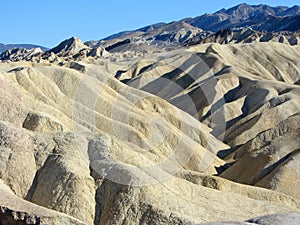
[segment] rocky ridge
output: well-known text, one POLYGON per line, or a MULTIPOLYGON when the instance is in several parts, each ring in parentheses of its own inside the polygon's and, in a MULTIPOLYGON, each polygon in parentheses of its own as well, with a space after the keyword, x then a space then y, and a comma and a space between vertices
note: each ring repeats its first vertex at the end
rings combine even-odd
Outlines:
POLYGON ((299 45, 300 41, 300 32, 270 32, 256 31, 250 28, 243 28, 241 29, 234 29, 222 30, 205 38, 196 36, 186 41, 183 45, 188 46, 200 44, 211 43, 227 44, 232 43, 242 43, 265 42, 275 42, 287 44, 292 45, 299 45))

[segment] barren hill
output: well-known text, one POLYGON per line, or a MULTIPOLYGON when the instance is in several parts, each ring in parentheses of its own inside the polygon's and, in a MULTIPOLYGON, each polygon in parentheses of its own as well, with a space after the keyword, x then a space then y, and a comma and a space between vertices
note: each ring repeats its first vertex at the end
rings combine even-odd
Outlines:
POLYGON ((135 31, 122 33, 100 41, 84 42, 74 37, 66 40, 49 50, 20 48, 6 50, 0 56, 0 224, 86 224, 90 225, 125 224, 157 225, 176 224, 277 224, 294 225, 300 223, 300 70, 299 32, 288 31, 268 32, 245 27, 212 32, 195 27, 189 21, 206 22, 205 18, 215 18, 232 24, 255 18, 295 18, 299 13, 299 7, 288 7, 249 6, 244 4, 228 10, 222 10, 213 15, 168 24, 162 23, 149 26, 135 31))
POLYGON ((1 64, 1 172, 1 178, 5 186, 4 197, 15 194, 16 206, 12 207, 10 201, 2 205, 7 218, 15 208, 27 215, 29 204, 20 198, 41 206, 67 214, 59 216, 50 211, 46 214, 34 208, 30 211, 33 218, 39 217, 41 222, 62 220, 66 224, 73 220, 68 215, 88 224, 167 224, 190 224, 231 220, 244 221, 252 217, 268 214, 298 212, 300 204, 298 188, 299 172, 298 162, 299 143, 299 86, 294 84, 299 81, 299 47, 276 43, 258 43, 247 45, 198 45, 191 48, 153 54, 142 58, 122 59, 113 62, 108 58, 87 57, 72 63, 53 62, 47 65, 25 61, 1 64))

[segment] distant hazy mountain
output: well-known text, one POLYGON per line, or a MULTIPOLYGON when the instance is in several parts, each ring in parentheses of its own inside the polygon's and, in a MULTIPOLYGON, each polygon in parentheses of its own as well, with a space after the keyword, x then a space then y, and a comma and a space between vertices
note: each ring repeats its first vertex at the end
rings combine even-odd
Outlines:
POLYGON ((283 6, 273 7, 266 5, 258 5, 254 6, 246 4, 241 4, 229 9, 223 9, 213 14, 205 14, 201 16, 193 18, 187 18, 182 20, 169 23, 159 23, 151 25, 132 31, 127 31, 118 33, 98 41, 89 41, 84 43, 77 38, 71 38, 64 41, 54 48, 49 50, 43 47, 33 45, 6 45, 0 44, 0 60, 9 60, 13 61, 26 60, 35 60, 39 61, 51 58, 54 62, 59 57, 70 57, 75 59, 89 57, 99 57, 110 56, 110 54, 121 54, 117 57, 130 57, 163 51, 168 51, 183 46, 195 45, 205 43, 218 43, 222 44, 235 43, 268 42, 278 42, 293 45, 300 45, 300 6, 287 7, 283 6), (28 50, 28 49, 39 47, 46 52, 28 50), (12 48, 20 48, 18 49, 5 51, 12 48))
POLYGON ((191 18, 183 19, 182 21, 199 28, 216 32, 222 30, 233 28, 244 27, 251 27, 259 31, 265 30, 266 31, 294 31, 300 29, 300 6, 295 6, 290 8, 281 6, 282 7, 273 7, 266 5, 260 5, 254 6, 246 4, 241 4, 227 10, 223 9, 213 14, 206 14, 195 18, 191 18))
MULTIPOLYGON (((122 42, 126 40, 131 40, 130 41, 130 48, 133 48, 135 43, 139 45, 144 44, 155 46, 169 47, 173 45, 177 45, 185 42, 191 38, 195 36, 201 34, 204 38, 212 34, 212 32, 208 32, 184 22, 173 22, 168 24, 162 23, 149 26, 133 31, 122 32, 111 36, 97 42, 93 41, 88 42, 84 43, 90 47, 102 45, 111 49, 110 46, 114 46, 116 42, 122 42)), ((126 41, 126 44, 129 44, 128 41, 126 41)), ((129 45, 126 46, 129 47, 129 45)))
POLYGON ((201 16, 193 18, 186 18, 179 21, 168 23, 159 23, 151 25, 132 31, 126 31, 115 34, 103 39, 106 41, 134 35, 141 33, 147 35, 151 33, 158 33, 163 31, 166 34, 171 31, 174 33, 180 29, 185 28, 194 29, 199 28, 203 30, 217 32, 221 30, 236 28, 249 27, 249 26, 258 31, 295 31, 300 30, 300 6, 287 7, 283 6, 273 7, 266 5, 257 5, 257 6, 245 4, 241 4, 229 9, 223 9, 213 14, 205 14, 201 16))
POLYGON ((125 31, 115 34, 112 35, 108 37, 104 38, 104 40, 111 40, 116 38, 120 38, 120 37, 132 34, 135 32, 147 32, 152 30, 156 30, 161 28, 165 26, 166 25, 168 24, 166 23, 159 23, 151 25, 150 25, 139 29, 134 31, 125 31))
POLYGON ((37 48, 41 48, 43 51, 48 50, 46 47, 44 47, 36 45, 28 44, 7 44, 7 45, 0 43, 0 53, 1 53, 13 48, 24 48, 29 50, 30 49, 37 48))
MULTIPOLYGON (((213 42, 230 43, 234 42, 245 43, 253 41, 265 41, 269 39, 273 41, 284 42, 292 44, 299 44, 299 32, 295 35, 288 33, 288 34, 280 32, 291 32, 300 31, 300 6, 287 7, 283 6, 273 7, 266 5, 255 5, 241 4, 229 9, 223 9, 213 14, 205 14, 199 17, 182 19, 182 20, 169 23, 159 23, 151 25, 132 31, 121 32, 110 36, 99 41, 91 41, 84 43, 89 47, 93 48, 97 46, 103 46, 109 51, 126 51, 134 49, 143 49, 145 45, 155 47, 163 48, 190 43, 201 43, 204 39, 206 43, 209 39, 213 42), (217 32, 225 33, 232 29, 249 29, 248 28, 259 33, 251 34, 251 38, 247 37, 247 40, 239 40, 245 36, 235 37, 235 40, 222 41, 216 40, 217 32), (266 39, 264 32, 268 32, 266 39)), ((228 39, 229 37, 224 37, 228 39)))

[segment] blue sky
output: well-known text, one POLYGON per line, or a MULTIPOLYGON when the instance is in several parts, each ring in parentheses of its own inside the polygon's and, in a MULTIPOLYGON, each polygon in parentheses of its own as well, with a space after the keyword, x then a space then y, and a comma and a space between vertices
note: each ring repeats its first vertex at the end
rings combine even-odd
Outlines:
POLYGON ((299 4, 299 0, 275 0, 259 1, 251 0, 247 1, 231 0, 222 1, 218 0, 208 0, 210 1, 198 0, 181 1, 175 0, 153 0, 149 1, 127 0, 120 1, 109 0, 43 0, 5 0, 1 2, 1 22, 0 43, 29 43, 42 45, 51 48, 63 40, 72 36, 76 36, 85 41, 90 40, 98 40, 105 37, 120 31, 137 29, 147 25, 159 22, 169 22, 182 19, 182 18, 199 16, 205 13, 212 13, 223 8, 229 8, 241 3, 256 4, 268 4, 274 6, 282 5, 291 6, 299 4))

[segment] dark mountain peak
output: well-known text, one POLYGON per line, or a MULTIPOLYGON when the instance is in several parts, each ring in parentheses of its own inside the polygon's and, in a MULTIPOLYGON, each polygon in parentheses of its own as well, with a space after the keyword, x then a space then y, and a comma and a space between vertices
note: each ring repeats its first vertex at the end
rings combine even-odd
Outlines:
POLYGON ((291 16, 300 15, 300 6, 294 5, 296 6, 290 7, 292 8, 288 8, 279 14, 279 16, 291 16))
POLYGON ((230 13, 234 13, 236 11, 249 11, 247 10, 252 9, 252 6, 245 3, 241 3, 243 4, 240 4, 231 8, 230 8, 227 10, 225 10, 226 12, 230 14, 230 13))
POLYGON ((244 3, 236 6, 228 9, 229 10, 225 10, 227 14, 231 14, 237 11, 250 12, 263 12, 263 13, 277 16, 280 13, 290 8, 283 6, 273 7, 266 4, 253 5, 249 5, 249 4, 244 3))
POLYGON ((252 6, 246 3, 242 3, 236 6, 231 8, 232 9, 242 9, 251 8, 252 6))
POLYGON ((157 24, 150 25, 137 30, 138 31, 146 32, 161 28, 162 27, 167 24, 165 23, 155 23, 157 24))
POLYGON ((297 26, 292 29, 298 31, 299 27, 296 16, 300 14, 300 6, 294 6, 290 8, 284 6, 272 7, 268 5, 263 4, 257 5, 251 5, 244 3, 228 9, 223 9, 213 14, 205 14, 201 16, 194 18, 183 19, 183 21, 191 25, 202 29, 208 31, 218 32, 220 30, 224 30, 232 28, 253 27, 258 30, 277 31, 282 31, 287 30, 292 31, 289 24, 293 24, 297 26), (294 17, 292 18, 286 19, 286 17, 294 17), (268 24, 264 23, 267 19, 268 24))
POLYGON ((225 7, 224 9, 223 7, 222 9, 216 12, 217 13, 221 13, 226 11, 225 7))
POLYGON ((225 11, 231 19, 240 20, 246 20, 250 18, 250 17, 257 16, 257 15, 262 16, 273 15, 273 16, 277 15, 277 10, 267 5, 262 4, 260 5, 255 5, 241 4, 237 6, 229 9, 226 11, 225 11))
POLYGON ((224 8, 212 14, 204 14, 204 16, 211 15, 213 16, 223 14, 223 15, 226 14, 227 16, 231 16, 237 14, 250 12, 248 11, 253 10, 252 6, 245 3, 243 3, 228 9, 224 9, 224 8))
POLYGON ((289 9, 293 10, 297 10, 297 12, 300 8, 300 6, 296 5, 293 6, 289 9))

